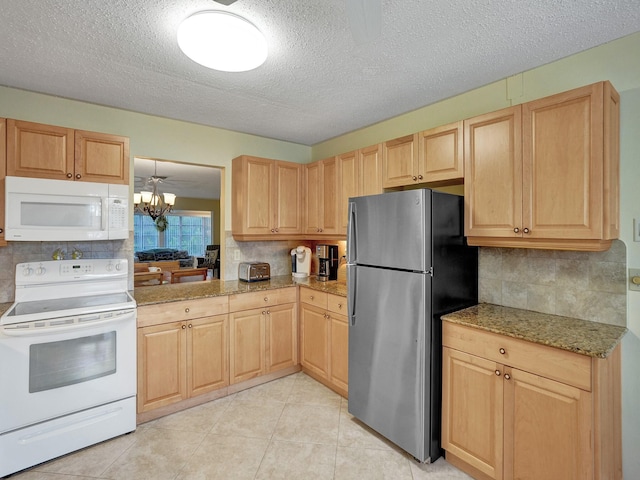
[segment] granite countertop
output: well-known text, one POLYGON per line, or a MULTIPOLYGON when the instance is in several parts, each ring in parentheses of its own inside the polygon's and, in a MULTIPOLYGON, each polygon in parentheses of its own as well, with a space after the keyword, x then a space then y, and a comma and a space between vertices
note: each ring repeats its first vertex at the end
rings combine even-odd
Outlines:
POLYGON ((140 287, 136 287, 131 293, 139 306, 185 300, 229 295, 284 288, 294 286, 303 286, 318 290, 346 297, 347 291, 346 283, 338 281, 331 281, 321 282, 312 277, 301 279, 294 279, 290 276, 276 276, 267 281, 250 282, 214 280, 140 287))
POLYGON ((443 320, 504 335, 558 348, 593 357, 606 358, 620 341, 628 329, 623 327, 584 320, 489 304, 481 304, 444 315, 443 320))

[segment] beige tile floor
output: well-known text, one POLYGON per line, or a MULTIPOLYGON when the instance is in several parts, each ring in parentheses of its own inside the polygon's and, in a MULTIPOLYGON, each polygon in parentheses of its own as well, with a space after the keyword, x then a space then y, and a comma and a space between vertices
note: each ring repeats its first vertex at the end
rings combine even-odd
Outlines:
POLYGON ((409 456, 355 420, 347 411, 347 401, 303 373, 299 373, 141 425, 134 432, 42 464, 12 476, 12 480, 69 480, 92 479, 142 480, 277 479, 312 480, 333 479, 340 480, 353 479, 434 480, 471 478, 449 464, 442 458, 431 465, 420 465, 409 456))

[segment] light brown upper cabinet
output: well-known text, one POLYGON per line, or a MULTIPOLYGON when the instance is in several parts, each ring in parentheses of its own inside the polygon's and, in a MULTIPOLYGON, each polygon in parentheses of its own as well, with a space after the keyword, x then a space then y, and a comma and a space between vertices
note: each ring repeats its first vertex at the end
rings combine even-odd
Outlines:
POLYGON ((463 183, 464 177, 463 134, 463 122, 461 121, 423 131, 418 134, 418 153, 419 163, 418 178, 423 182, 434 184, 444 184, 463 183))
POLYGON ((619 233, 619 96, 609 82, 602 82, 470 119, 465 121, 465 232, 471 245, 599 251, 607 250, 619 233))
POLYGON ((8 119, 7 124, 7 175, 29 177, 122 184, 129 184, 129 139, 126 137, 78 130, 62 127, 8 119))
POLYGON ((463 121, 441 126, 389 141, 384 143, 383 160, 383 188, 390 188, 422 184, 442 185, 463 183, 464 178, 463 139, 463 121))
POLYGON ((0 246, 6 246, 7 244, 5 238, 5 183, 4 181, 6 169, 6 119, 0 117, 0 246))
POLYGON ((338 158, 338 179, 339 183, 338 192, 338 208, 340 231, 345 234, 348 223, 348 199, 354 197, 383 193, 382 182, 382 143, 337 156, 338 158))
POLYGON ((339 174, 337 157, 332 157, 305 165, 305 226, 304 231, 306 238, 330 235, 345 235, 346 231, 339 228, 338 201, 338 194, 339 174))
POLYGON ((423 181, 417 172, 419 171, 418 160, 418 133, 383 142, 383 188, 389 188, 403 186, 419 183, 423 181))
POLYGON ((302 233, 303 214, 301 193, 303 165, 294 163, 249 156, 240 156, 232 160, 232 234, 238 240, 268 240, 302 233))

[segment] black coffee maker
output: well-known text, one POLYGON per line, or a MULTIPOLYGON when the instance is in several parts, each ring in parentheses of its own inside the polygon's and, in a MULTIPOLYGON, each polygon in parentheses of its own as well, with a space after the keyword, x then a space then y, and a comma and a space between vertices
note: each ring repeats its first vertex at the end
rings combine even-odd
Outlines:
POLYGON ((317 279, 321 281, 337 280, 338 267, 339 263, 338 246, 335 245, 320 244, 316 246, 316 255, 318 259, 318 272, 317 279))

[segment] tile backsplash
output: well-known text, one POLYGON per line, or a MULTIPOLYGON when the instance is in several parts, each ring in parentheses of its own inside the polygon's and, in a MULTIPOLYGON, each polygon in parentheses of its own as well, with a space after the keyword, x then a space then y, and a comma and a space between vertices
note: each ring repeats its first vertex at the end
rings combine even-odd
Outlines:
POLYGON ((479 301, 483 302, 565 316, 622 326, 626 326, 626 246, 621 240, 615 240, 607 252, 586 252, 493 248, 481 247, 479 257, 479 301))

